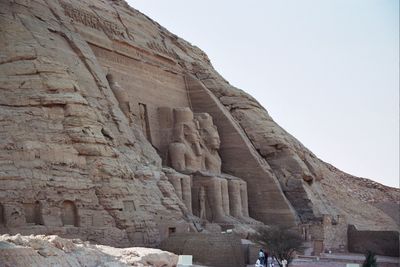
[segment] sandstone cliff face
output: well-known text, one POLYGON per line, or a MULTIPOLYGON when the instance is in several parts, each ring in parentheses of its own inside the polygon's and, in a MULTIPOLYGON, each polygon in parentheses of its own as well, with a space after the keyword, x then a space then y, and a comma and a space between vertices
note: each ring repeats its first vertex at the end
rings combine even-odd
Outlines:
MULTIPOLYGON (((110 239, 118 245, 127 245, 135 240, 138 244, 155 244, 160 241, 155 222, 159 212, 169 212, 169 216, 180 221, 183 217, 178 198, 172 194, 170 204, 159 188, 167 178, 160 171, 161 159, 134 124, 129 126, 90 47, 63 14, 62 7, 59 3, 40 1, 15 2, 1 1, 1 63, 0 67, 1 91, 1 192, 2 215, 6 218, 6 224, 11 232, 37 220, 35 232, 55 232, 110 243, 110 239), (72 209, 79 210, 79 222, 74 212, 68 215, 78 229, 62 229, 63 206, 74 205, 72 209), (24 218, 23 213, 29 213, 32 205, 39 205, 42 212, 41 218, 24 218)), ((173 191, 172 186, 168 185, 163 187, 163 191, 173 191)))
MULTIPOLYGON (((160 107, 188 107, 197 112, 207 112, 212 115, 221 137, 220 153, 223 172, 239 177, 247 182, 250 216, 265 223, 299 224, 304 225, 323 223, 327 216, 332 220, 372 230, 398 230, 398 218, 391 213, 399 202, 400 191, 348 175, 323 162, 277 124, 257 101, 243 91, 232 86, 214 70, 206 54, 196 47, 178 37, 122 1, 82 1, 16 0, 0 2, 0 93, 0 136, 0 199, 2 215, 2 232, 55 233, 121 246, 132 244, 156 245, 170 227, 187 229, 191 223, 190 214, 160 167, 166 164, 168 134, 158 112, 160 107), (35 209, 41 209, 40 216, 35 215, 35 209)), ((344 243, 343 238, 336 240, 326 234, 321 239, 330 239, 333 247, 344 243)), ((336 231, 347 231, 342 227, 336 231)))

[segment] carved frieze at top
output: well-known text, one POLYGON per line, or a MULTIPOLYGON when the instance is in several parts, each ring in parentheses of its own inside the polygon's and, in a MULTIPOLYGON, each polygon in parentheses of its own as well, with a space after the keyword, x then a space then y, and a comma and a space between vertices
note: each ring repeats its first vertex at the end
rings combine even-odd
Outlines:
POLYGON ((171 49, 167 49, 165 46, 155 42, 156 41, 151 41, 146 43, 147 47, 154 51, 155 51, 161 54, 166 55, 174 59, 178 58, 177 54, 172 50, 171 49))
POLYGON ((130 37, 125 35, 125 30, 116 23, 110 21, 102 18, 97 15, 97 14, 89 12, 88 11, 76 8, 70 4, 65 2, 61 2, 61 6, 63 7, 65 15, 73 19, 73 22, 77 22, 86 26, 100 31, 104 31, 106 34, 116 36, 124 38, 130 37))

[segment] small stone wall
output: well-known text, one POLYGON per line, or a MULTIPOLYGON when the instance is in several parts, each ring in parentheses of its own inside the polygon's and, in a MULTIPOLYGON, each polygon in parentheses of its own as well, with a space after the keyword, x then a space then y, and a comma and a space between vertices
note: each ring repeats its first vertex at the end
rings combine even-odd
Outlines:
POLYGON ((349 252, 360 253, 364 253, 369 250, 379 255, 390 256, 395 257, 399 257, 399 232, 395 231, 358 231, 354 225, 349 225, 348 230, 348 248, 349 252))
POLYGON ((188 233, 186 234, 178 234, 172 235, 161 243, 161 248, 179 255, 193 255, 193 262, 208 266, 223 267, 242 267, 245 265, 244 252, 241 245, 241 239, 233 234, 216 234, 188 233))

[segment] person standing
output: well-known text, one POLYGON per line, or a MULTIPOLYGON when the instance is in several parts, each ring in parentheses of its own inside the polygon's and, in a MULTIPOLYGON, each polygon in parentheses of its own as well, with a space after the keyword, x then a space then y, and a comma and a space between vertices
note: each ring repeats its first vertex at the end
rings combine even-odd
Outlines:
POLYGON ((265 265, 265 254, 263 250, 261 249, 260 248, 259 255, 260 264, 263 266, 265 265))
POLYGON ((264 262, 265 266, 268 266, 268 258, 269 256, 267 251, 264 252, 265 258, 265 264, 264 262))

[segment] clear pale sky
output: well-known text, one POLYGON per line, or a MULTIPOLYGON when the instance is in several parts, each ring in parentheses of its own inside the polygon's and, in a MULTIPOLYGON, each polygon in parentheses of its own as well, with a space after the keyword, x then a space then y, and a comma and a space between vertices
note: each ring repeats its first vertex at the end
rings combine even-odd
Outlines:
POLYGON ((129 0, 130 5, 144 13, 174 33, 199 47, 208 54, 215 69, 233 85, 251 94, 263 105, 277 122, 323 160, 350 174, 371 179, 390 186, 399 187, 399 0, 274 0, 220 1, 148 0, 129 0))

